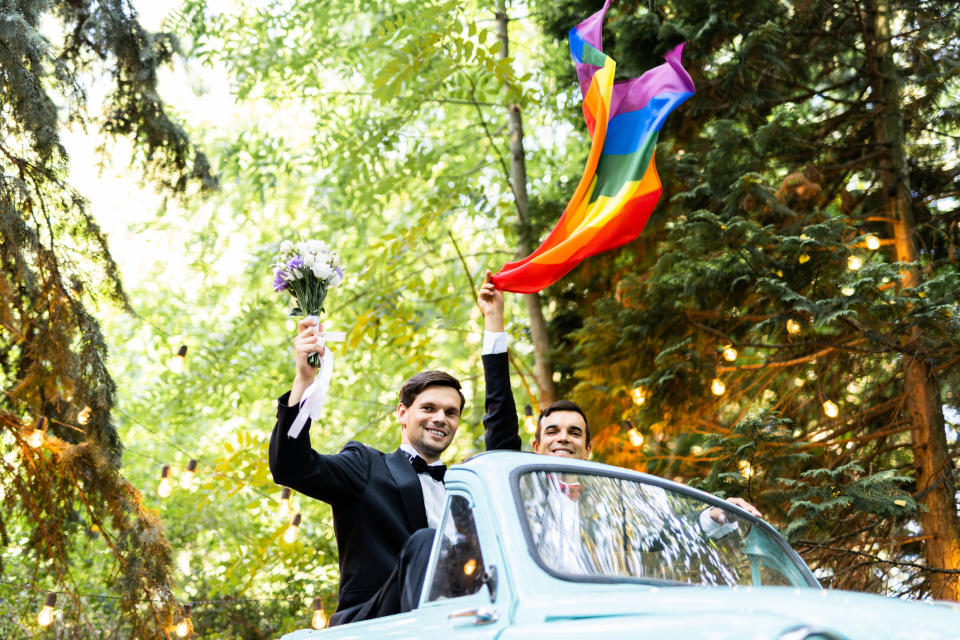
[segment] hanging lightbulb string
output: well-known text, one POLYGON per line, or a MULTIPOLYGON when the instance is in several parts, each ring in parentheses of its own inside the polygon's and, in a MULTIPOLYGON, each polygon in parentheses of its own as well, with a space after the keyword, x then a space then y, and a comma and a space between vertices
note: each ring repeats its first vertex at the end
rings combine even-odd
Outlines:
MULTIPOLYGON (((122 596, 110 594, 62 590, 54 590, 43 588, 31 583, 18 582, 0 578, 0 584, 5 584, 21 590, 28 590, 36 594, 53 594, 60 596, 107 600, 121 600, 130 602, 145 603, 149 602, 160 603, 168 602, 170 599, 157 597, 151 598, 138 598, 132 599, 122 596)), ((312 596, 300 595, 293 596, 255 596, 200 599, 189 599, 182 601, 191 605, 195 608, 199 605, 216 605, 227 604, 234 602, 304 601, 310 600, 312 596)), ((321 597, 326 600, 330 600, 339 594, 337 590, 323 590, 312 598, 321 597)), ((13 593, 10 597, 33 598, 31 594, 13 593)))

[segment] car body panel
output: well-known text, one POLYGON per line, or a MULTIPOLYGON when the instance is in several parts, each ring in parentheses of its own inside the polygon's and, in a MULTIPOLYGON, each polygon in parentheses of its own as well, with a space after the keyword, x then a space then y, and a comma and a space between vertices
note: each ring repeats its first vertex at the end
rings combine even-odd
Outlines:
MULTIPOLYGON (((874 595, 821 589, 807 567, 768 524, 715 497, 663 479, 602 464, 512 452, 488 452, 448 470, 446 484, 448 494, 467 497, 472 506, 485 565, 496 567, 495 595, 487 587, 472 595, 425 603, 432 572, 428 571, 420 606, 412 612, 321 630, 304 630, 285 635, 282 640, 321 638, 325 640, 476 639, 544 639, 557 640, 589 637, 616 640, 623 638, 729 640, 746 638, 792 640, 815 630, 826 630, 834 634, 808 637, 853 640, 880 638, 920 640, 960 639, 960 611, 956 606, 905 601, 874 595), (736 513, 779 540, 784 554, 795 559, 807 586, 796 587, 748 586, 661 586, 634 579, 570 579, 550 571, 537 557, 517 505, 517 477, 533 467, 630 478, 684 493, 736 513)), ((429 565, 434 566, 436 544, 429 565)))

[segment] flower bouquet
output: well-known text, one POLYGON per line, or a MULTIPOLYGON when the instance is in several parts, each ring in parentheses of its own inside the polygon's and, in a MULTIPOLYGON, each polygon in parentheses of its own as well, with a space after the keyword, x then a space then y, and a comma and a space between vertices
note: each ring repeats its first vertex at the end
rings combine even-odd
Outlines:
MULTIPOLYGON (((274 290, 278 292, 289 291, 294 298, 294 306, 290 313, 291 316, 319 316, 324 310, 324 303, 329 290, 340 285, 344 277, 338 254, 324 242, 319 240, 308 240, 299 242, 283 241, 277 260, 272 266, 274 270, 274 290)), ((318 352, 310 355, 308 361, 315 367, 320 367, 320 358, 318 352)))

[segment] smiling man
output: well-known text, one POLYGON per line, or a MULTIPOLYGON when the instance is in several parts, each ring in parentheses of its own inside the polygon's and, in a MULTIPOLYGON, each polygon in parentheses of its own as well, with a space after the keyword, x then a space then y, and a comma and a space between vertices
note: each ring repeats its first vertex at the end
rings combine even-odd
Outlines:
MULTIPOLYGON (((455 438, 465 402, 458 379, 443 371, 424 371, 408 379, 401 387, 396 415, 400 428, 401 447, 389 454, 352 440, 338 454, 322 455, 311 448, 309 433, 310 422, 293 438, 288 433, 299 412, 301 397, 317 376, 307 359, 312 352, 323 352, 320 324, 304 319, 293 342, 296 356, 296 373, 290 392, 279 398, 276 423, 271 436, 269 455, 270 468, 275 482, 332 505, 340 568, 339 606, 330 624, 349 619, 372 597, 390 576, 401 550, 414 532, 439 525, 445 497, 442 479, 445 469, 439 458, 455 438)), ((502 429, 486 429, 486 448, 520 448, 516 424, 502 429)))

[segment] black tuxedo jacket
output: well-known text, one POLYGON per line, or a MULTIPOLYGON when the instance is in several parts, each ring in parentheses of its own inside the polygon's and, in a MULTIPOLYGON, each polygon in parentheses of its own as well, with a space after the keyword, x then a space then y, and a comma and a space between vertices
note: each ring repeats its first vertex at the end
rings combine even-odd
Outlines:
MULTIPOLYGON (((420 482, 409 461, 408 455, 401 450, 385 453, 354 441, 348 442, 338 454, 322 455, 311 449, 309 434, 309 420, 297 438, 288 438, 287 432, 298 412, 298 407, 287 407, 289 394, 284 394, 278 401, 277 421, 271 436, 269 462, 275 482, 332 505, 339 556, 340 579, 338 612, 363 604, 377 591, 390 575, 405 542, 414 531, 428 526, 420 482)), ((515 407, 509 419, 510 406, 514 406, 511 393, 509 400, 498 399, 491 421, 489 398, 484 420, 486 449, 520 449, 515 407)), ((506 354, 484 357, 485 370, 487 366, 486 358, 507 360, 506 354)))

